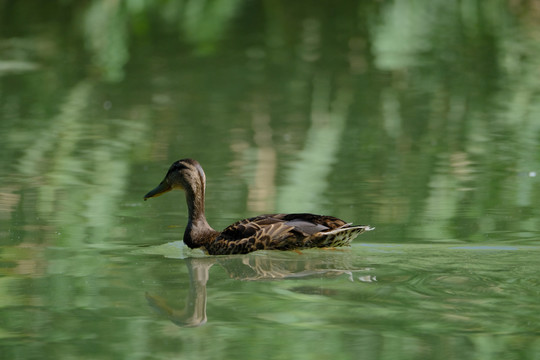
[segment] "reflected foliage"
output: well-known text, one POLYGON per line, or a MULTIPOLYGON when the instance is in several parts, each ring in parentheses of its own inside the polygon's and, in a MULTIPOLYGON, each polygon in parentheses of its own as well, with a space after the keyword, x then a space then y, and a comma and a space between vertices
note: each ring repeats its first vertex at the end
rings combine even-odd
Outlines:
POLYGON ((325 344, 316 354, 329 358, 383 357, 432 358, 531 358, 538 353, 537 282, 532 274, 540 230, 539 190, 540 92, 540 11, 535 1, 322 1, 173 0, 0 1, 0 222, 0 352, 11 359, 77 357, 91 348, 93 358, 122 358, 127 348, 133 357, 228 357, 261 358, 263 354, 313 358, 314 344, 325 344), (259 213, 306 211, 333 215, 352 222, 372 224, 378 228, 360 241, 407 244, 487 244, 524 246, 520 252, 491 254, 485 258, 467 253, 441 258, 430 248, 417 248, 418 255, 365 258, 361 247, 352 247, 357 268, 376 268, 376 277, 387 282, 349 284, 345 278, 276 281, 270 283, 232 279, 217 266, 208 272, 208 310, 216 321, 195 329, 180 329, 150 311, 143 292, 184 299, 189 289, 189 272, 180 265, 193 253, 180 254, 178 260, 130 253, 134 246, 170 243, 179 239, 186 214, 182 200, 142 206, 142 194, 171 163, 182 156, 200 159, 208 175, 207 214, 217 228, 259 213), (247 336, 260 346, 246 349, 247 336), (278 345, 274 333, 284 334, 278 345))
MULTIPOLYGON (((58 2, 53 6, 63 21, 53 23, 30 10, 36 4, 2 1, 4 37, 1 46, 6 50, 0 69, 3 75, 2 128, 9 138, 2 151, 17 161, 38 130, 56 136, 44 123, 54 118, 82 78, 118 84, 102 86, 87 98, 93 117, 102 118, 101 106, 133 125, 151 128, 142 142, 148 150, 137 154, 141 162, 162 161, 187 153, 220 172, 236 176, 237 194, 240 198, 246 187, 248 200, 232 209, 237 215, 257 211, 338 211, 353 219, 367 219, 394 231, 405 229, 405 238, 391 239, 383 233, 374 236, 383 241, 534 241, 538 230, 538 212, 535 207, 538 161, 537 83, 539 50, 534 8, 526 2, 508 4, 502 1, 457 3, 414 1, 378 4, 345 2, 336 7, 329 1, 313 7, 302 1, 292 5, 281 2, 259 3, 236 1, 97 1, 84 2, 58 2), (16 22, 20 15, 31 12, 37 21, 52 31, 37 38, 16 22), (195 144, 213 143, 207 152, 195 144), (342 198, 344 181, 352 188, 342 198), (132 104, 137 104, 138 119, 134 120, 132 104), (217 157, 215 148, 225 149, 217 157), (48 86, 40 92, 39 82, 48 86)), ((5 217, 10 218, 15 205, 8 205, 5 217)), ((213 201, 225 202, 223 191, 213 201)), ((13 194, 13 183, 5 193, 13 194)), ((31 151, 40 151, 36 144, 31 151)))

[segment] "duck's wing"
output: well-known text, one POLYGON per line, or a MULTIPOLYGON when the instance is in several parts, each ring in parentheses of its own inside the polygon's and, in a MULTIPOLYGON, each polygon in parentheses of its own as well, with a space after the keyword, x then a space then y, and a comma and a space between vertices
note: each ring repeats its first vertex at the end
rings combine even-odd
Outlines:
POLYGON ((334 217, 303 213, 301 214, 273 214, 263 215, 239 221, 224 229, 221 233, 206 249, 210 254, 221 254, 244 253, 264 249, 286 250, 320 246, 316 243, 313 243, 314 239, 328 231, 344 228, 350 225, 340 219, 334 217))

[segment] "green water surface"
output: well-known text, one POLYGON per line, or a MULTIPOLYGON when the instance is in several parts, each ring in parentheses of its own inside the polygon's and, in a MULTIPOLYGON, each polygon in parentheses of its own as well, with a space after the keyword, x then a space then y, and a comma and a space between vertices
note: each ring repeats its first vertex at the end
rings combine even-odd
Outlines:
POLYGON ((330 1, 164 0, 0 1, 0 359, 540 359, 540 12, 533 1, 330 1), (173 161, 188 157, 196 158, 207 172, 207 220, 218 230, 241 218, 273 212, 308 212, 333 215, 350 222, 374 226, 376 230, 360 235, 350 248, 293 252, 262 251, 240 256, 207 256, 182 244, 188 209, 181 191, 144 202, 143 195, 158 184, 173 161))

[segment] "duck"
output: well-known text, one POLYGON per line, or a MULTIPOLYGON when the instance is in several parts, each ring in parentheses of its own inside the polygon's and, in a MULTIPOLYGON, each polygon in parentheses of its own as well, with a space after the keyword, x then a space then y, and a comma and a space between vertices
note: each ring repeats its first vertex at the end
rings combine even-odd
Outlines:
POLYGON ((144 200, 157 197, 173 190, 184 190, 188 211, 188 221, 184 234, 184 242, 190 249, 201 248, 207 255, 221 255, 244 254, 260 250, 292 250, 297 251, 310 248, 334 248, 342 246, 349 246, 351 241, 362 233, 375 229, 367 225, 353 225, 333 216, 310 214, 312 213, 270 214, 260 215, 235 222, 221 231, 214 230, 207 221, 205 214, 205 201, 206 177, 203 168, 196 160, 187 158, 176 161, 171 165, 162 181, 144 196, 144 200))

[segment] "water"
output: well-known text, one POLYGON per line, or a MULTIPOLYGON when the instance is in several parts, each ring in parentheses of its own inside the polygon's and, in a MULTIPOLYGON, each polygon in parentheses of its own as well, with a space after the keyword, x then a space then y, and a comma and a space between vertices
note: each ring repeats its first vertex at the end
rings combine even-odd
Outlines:
POLYGON ((0 353, 2 359, 119 358, 472 359, 540 359, 538 261, 540 257, 539 158, 538 12, 532 4, 498 1, 455 4, 444 1, 310 3, 261 3, 250 1, 180 2, 97 1, 49 3, 45 6, 22 2, 0 1, 0 312, 0 353), (159 183, 171 162, 188 156, 199 160, 207 173, 207 217, 218 230, 237 220, 262 213, 306 211, 333 215, 355 223, 376 226, 376 230, 359 236, 350 249, 291 252, 258 252, 242 256, 210 257, 185 247, 181 240, 188 209, 180 192, 143 202, 142 196, 159 183))
POLYGON ((351 249, 342 251, 306 251, 302 254, 264 252, 241 256, 208 257, 184 249, 179 242, 152 247, 108 250, 85 248, 72 251, 60 248, 47 249, 43 255, 47 260, 46 265, 30 251, 21 252, 2 282, 9 291, 2 297, 4 325, 3 352, 10 358, 53 357, 91 353, 93 357, 181 358, 252 357, 277 358, 297 354, 301 358, 334 356, 338 358, 382 358, 387 357, 410 358, 535 358, 538 353, 538 281, 537 270, 538 248, 514 246, 387 245, 373 244, 355 244, 351 249))

